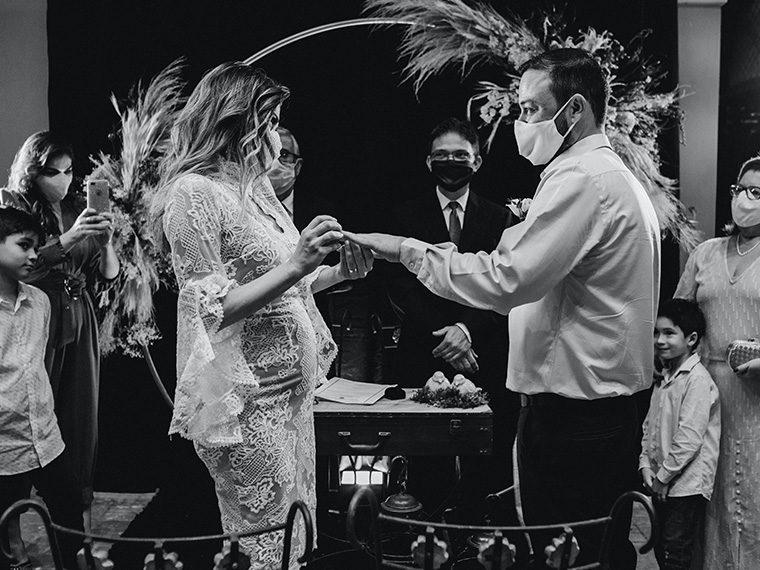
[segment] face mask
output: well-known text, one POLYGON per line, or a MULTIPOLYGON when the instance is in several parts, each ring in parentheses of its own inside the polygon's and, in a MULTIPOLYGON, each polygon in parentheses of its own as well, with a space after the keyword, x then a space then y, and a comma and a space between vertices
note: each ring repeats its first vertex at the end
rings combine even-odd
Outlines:
POLYGON ((267 174, 276 194, 278 198, 282 199, 290 194, 294 186, 296 178, 295 168, 296 164, 282 164, 279 160, 275 160, 271 168, 267 174))
POLYGON ((265 145, 264 144, 266 150, 272 153, 266 158, 265 165, 266 169, 272 167, 274 163, 279 156, 282 149, 282 143, 279 134, 274 130, 268 130, 266 134, 265 145))
POLYGON ((442 187, 445 191, 453 192, 457 191, 469 183, 475 172, 473 165, 468 162, 461 162, 446 160, 448 161, 431 161, 430 166, 432 174, 438 185, 442 187))
POLYGON ((536 166, 547 164, 554 156, 560 148, 565 139, 577 123, 573 123, 568 129, 564 136, 559 133, 555 121, 572 99, 572 96, 555 114, 551 119, 532 123, 521 121, 514 121, 514 132, 518 147, 519 154, 523 156, 536 166))
POLYGON ((73 177, 63 173, 59 173, 54 176, 39 176, 35 181, 36 186, 47 201, 52 203, 61 201, 66 196, 73 177))
POLYGON ((747 197, 746 192, 743 192, 732 199, 731 205, 732 217, 737 226, 744 228, 749 228, 760 224, 760 201, 752 201, 747 197))

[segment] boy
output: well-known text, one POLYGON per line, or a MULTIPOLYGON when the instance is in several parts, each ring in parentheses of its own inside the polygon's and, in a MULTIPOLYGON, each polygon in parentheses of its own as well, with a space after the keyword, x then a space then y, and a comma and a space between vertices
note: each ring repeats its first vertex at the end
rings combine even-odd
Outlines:
MULTIPOLYGON (((42 229, 29 214, 17 209, 0 205, 0 430, 0 515, 17 500, 28 498, 30 482, 35 486, 48 507, 53 521, 62 526, 83 531, 83 506, 80 492, 56 420, 52 390, 44 366, 44 350, 47 340, 51 306, 46 294, 37 288, 25 284, 21 281, 28 277, 37 258, 36 248, 43 237, 42 229)), ((8 560, 0 554, 0 568, 31 569, 20 534, 19 521, 17 517, 9 523, 8 537, 3 537, 5 550, 10 550, 14 559, 8 560)), ((58 539, 65 569, 77 569, 76 554, 82 542, 80 538, 60 533, 58 539)))
POLYGON ((720 408, 717 388, 708 372, 701 364, 696 349, 705 332, 705 317, 696 303, 682 299, 672 299, 660 305, 654 333, 655 352, 663 365, 663 379, 655 385, 648 414, 643 425, 642 451, 639 466, 645 488, 652 494, 660 523, 660 537, 654 553, 662 570, 689 569, 697 530, 701 527, 705 507, 712 494, 718 457, 720 433, 720 408))

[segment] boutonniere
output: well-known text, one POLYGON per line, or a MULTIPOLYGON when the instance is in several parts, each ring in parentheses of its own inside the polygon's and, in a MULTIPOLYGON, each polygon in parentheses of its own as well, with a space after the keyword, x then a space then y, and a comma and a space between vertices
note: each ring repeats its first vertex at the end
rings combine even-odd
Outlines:
POLYGON ((507 200, 506 207, 522 221, 526 218, 528 211, 532 203, 532 198, 525 198, 521 199, 515 198, 507 200))

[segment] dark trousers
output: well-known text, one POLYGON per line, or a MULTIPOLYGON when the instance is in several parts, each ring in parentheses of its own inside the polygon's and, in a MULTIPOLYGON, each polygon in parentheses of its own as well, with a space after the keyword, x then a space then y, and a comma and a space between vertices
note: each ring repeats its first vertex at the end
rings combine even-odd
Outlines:
MULTIPOLYGON (((80 489, 67 451, 65 449, 62 454, 44 467, 20 474, 0 477, 0 513, 4 512, 15 502, 29 497, 30 483, 35 487, 45 503, 54 523, 72 529, 83 531, 83 512, 84 506, 80 489)), ((67 569, 77 568, 76 553, 82 546, 82 538, 71 535, 58 533, 58 540, 63 562, 67 569)), ((1 569, 8 561, 0 561, 1 569)))
MULTIPOLYGON (((526 525, 540 525, 579 521, 608 516, 617 497, 634 488, 637 483, 637 457, 635 451, 638 420, 635 401, 630 397, 616 397, 590 401, 566 399, 552 394, 542 394, 527 401, 524 396, 518 426, 518 464, 522 505, 526 525)), ((636 551, 628 539, 632 509, 628 508, 613 533, 610 560, 612 570, 627 570, 636 568, 636 551)), ((603 531, 602 525, 573 528, 581 549, 576 566, 598 560, 603 531)), ((558 533, 532 534, 533 547, 537 560, 544 560, 543 550, 558 533)))
POLYGON ((653 501, 660 526, 660 533, 654 550, 657 561, 661 570, 690 570, 697 530, 704 516, 707 500, 700 495, 681 497, 667 497, 667 502, 653 501))

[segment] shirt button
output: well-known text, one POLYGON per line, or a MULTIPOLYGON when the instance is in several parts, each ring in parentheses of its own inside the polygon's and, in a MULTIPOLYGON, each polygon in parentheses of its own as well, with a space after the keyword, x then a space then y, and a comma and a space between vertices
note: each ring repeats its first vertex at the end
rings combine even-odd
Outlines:
POLYGON ((735 462, 738 466, 740 464, 740 460, 738 459, 737 458, 735 462))

